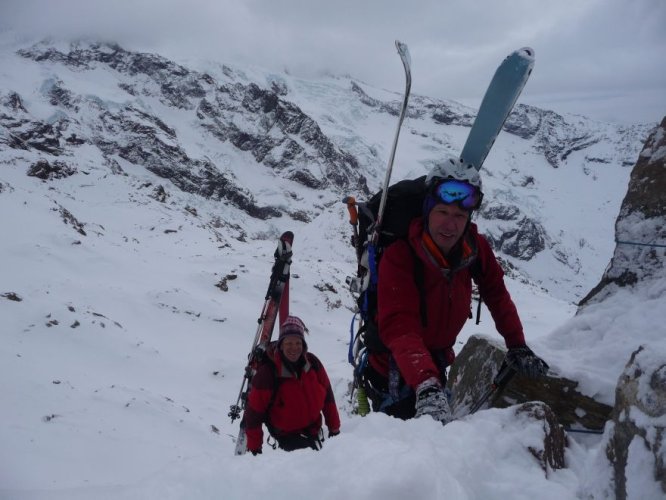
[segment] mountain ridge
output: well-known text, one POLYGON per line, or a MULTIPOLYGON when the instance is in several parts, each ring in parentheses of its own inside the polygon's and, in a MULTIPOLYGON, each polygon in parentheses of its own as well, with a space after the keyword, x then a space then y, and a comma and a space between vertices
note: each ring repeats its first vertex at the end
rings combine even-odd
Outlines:
MULTIPOLYGON (((228 204, 256 219, 311 222, 348 193, 360 199, 379 188, 401 99, 399 94, 374 88, 345 76, 316 81, 293 78, 288 75, 235 69, 227 65, 211 65, 208 71, 194 70, 156 54, 127 51, 117 44, 82 42, 57 47, 53 42, 44 41, 14 51, 20 65, 40 74, 28 79, 27 93, 6 83, 0 99, 0 124, 5 133, 0 138, 9 148, 2 161, 13 161, 11 152, 32 151, 31 169, 45 160, 60 176, 86 170, 86 165, 104 166, 115 175, 139 165, 166 181, 167 187, 228 204)), ((531 164, 564 172, 552 178, 568 188, 568 173, 589 178, 628 177, 621 169, 632 164, 650 127, 603 124, 581 117, 568 117, 518 103, 483 170, 487 199, 478 221, 501 257, 528 280, 554 291, 548 277, 528 264, 549 249, 556 264, 567 268, 568 290, 562 296, 581 296, 586 286, 571 285, 585 265, 572 256, 571 245, 543 223, 544 202, 538 173, 525 170, 531 164)), ((444 155, 459 152, 475 111, 458 103, 414 95, 411 99, 396 159, 394 180, 423 174, 444 155)), ((617 185, 607 197, 618 207, 621 187, 617 185)))

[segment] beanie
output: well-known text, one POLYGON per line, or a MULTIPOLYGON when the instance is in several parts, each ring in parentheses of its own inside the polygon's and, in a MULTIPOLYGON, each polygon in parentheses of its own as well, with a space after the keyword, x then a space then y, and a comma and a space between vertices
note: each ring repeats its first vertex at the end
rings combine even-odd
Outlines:
POLYGON ((301 338, 305 350, 307 346, 305 339, 305 334, 307 330, 302 320, 295 316, 288 316, 281 325, 278 340, 278 348, 285 337, 292 335, 301 338))

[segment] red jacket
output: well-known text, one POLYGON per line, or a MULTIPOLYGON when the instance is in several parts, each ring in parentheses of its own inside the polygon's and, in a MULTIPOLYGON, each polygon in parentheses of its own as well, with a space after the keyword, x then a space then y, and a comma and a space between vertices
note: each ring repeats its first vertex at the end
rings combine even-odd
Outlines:
POLYGON ((338 431, 340 427, 340 420, 329 378, 323 365, 315 355, 308 352, 304 353, 306 361, 299 378, 283 365, 280 353, 276 348, 271 354, 274 364, 268 362, 261 365, 252 379, 252 388, 249 394, 247 408, 244 415, 248 450, 257 450, 261 448, 263 440, 262 424, 265 422, 271 433, 278 436, 290 434, 304 433, 313 436, 317 436, 322 425, 322 411, 329 431, 338 431))
MULTIPOLYGON (((406 383, 413 388, 431 377, 441 378, 432 354, 436 350, 443 350, 448 364, 452 363, 455 356, 453 349, 455 341, 470 313, 472 294, 472 282, 470 267, 474 259, 480 259, 481 271, 478 285, 480 294, 490 311, 498 331, 504 337, 507 347, 525 346, 523 330, 516 308, 504 283, 502 270, 495 257, 487 240, 479 234, 476 225, 472 223, 463 237, 466 253, 455 268, 444 267, 423 244, 423 220, 417 217, 410 225, 409 242, 400 239, 385 249, 379 268, 378 293, 378 321, 380 338, 390 351, 406 383), (427 317, 427 326, 423 327, 421 318, 420 293, 414 280, 414 253, 423 262, 427 317)), ((370 364, 383 375, 388 374, 388 354, 371 354, 370 364)))

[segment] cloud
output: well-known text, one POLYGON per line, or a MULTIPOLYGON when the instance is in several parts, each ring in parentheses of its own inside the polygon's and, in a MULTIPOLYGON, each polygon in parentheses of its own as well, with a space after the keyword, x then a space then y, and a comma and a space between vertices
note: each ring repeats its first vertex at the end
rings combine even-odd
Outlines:
POLYGON ((511 51, 526 45, 534 48, 537 56, 535 71, 522 99, 538 106, 541 96, 564 94, 635 94, 638 100, 643 90, 654 98, 652 120, 659 120, 656 110, 666 114, 666 68, 663 63, 666 50, 666 3, 661 0, 562 0, 555 2, 536 0, 449 0, 427 0, 416 2, 339 0, 335 2, 319 0, 192 0, 188 1, 166 0, 3 0, 0 10, 0 28, 37 36, 53 35, 59 37, 92 36, 115 40, 134 50, 158 51, 176 58, 200 57, 229 63, 250 64, 308 77, 323 73, 348 74, 380 87, 402 90, 402 68, 393 45, 395 38, 408 43, 413 61, 413 92, 436 97, 480 101, 496 65, 511 51), (654 97, 661 88, 665 98, 654 97))

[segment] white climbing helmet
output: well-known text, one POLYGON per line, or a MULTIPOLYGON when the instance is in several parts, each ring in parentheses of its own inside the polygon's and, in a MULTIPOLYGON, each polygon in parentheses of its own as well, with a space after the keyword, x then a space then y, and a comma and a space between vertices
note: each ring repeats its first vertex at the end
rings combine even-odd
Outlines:
POLYGON ((440 180, 453 179, 466 182, 476 187, 482 193, 482 183, 481 178, 477 170, 472 164, 466 163, 461 159, 456 158, 452 156, 448 156, 438 163, 431 169, 426 178, 426 185, 431 188, 434 183, 440 180))

